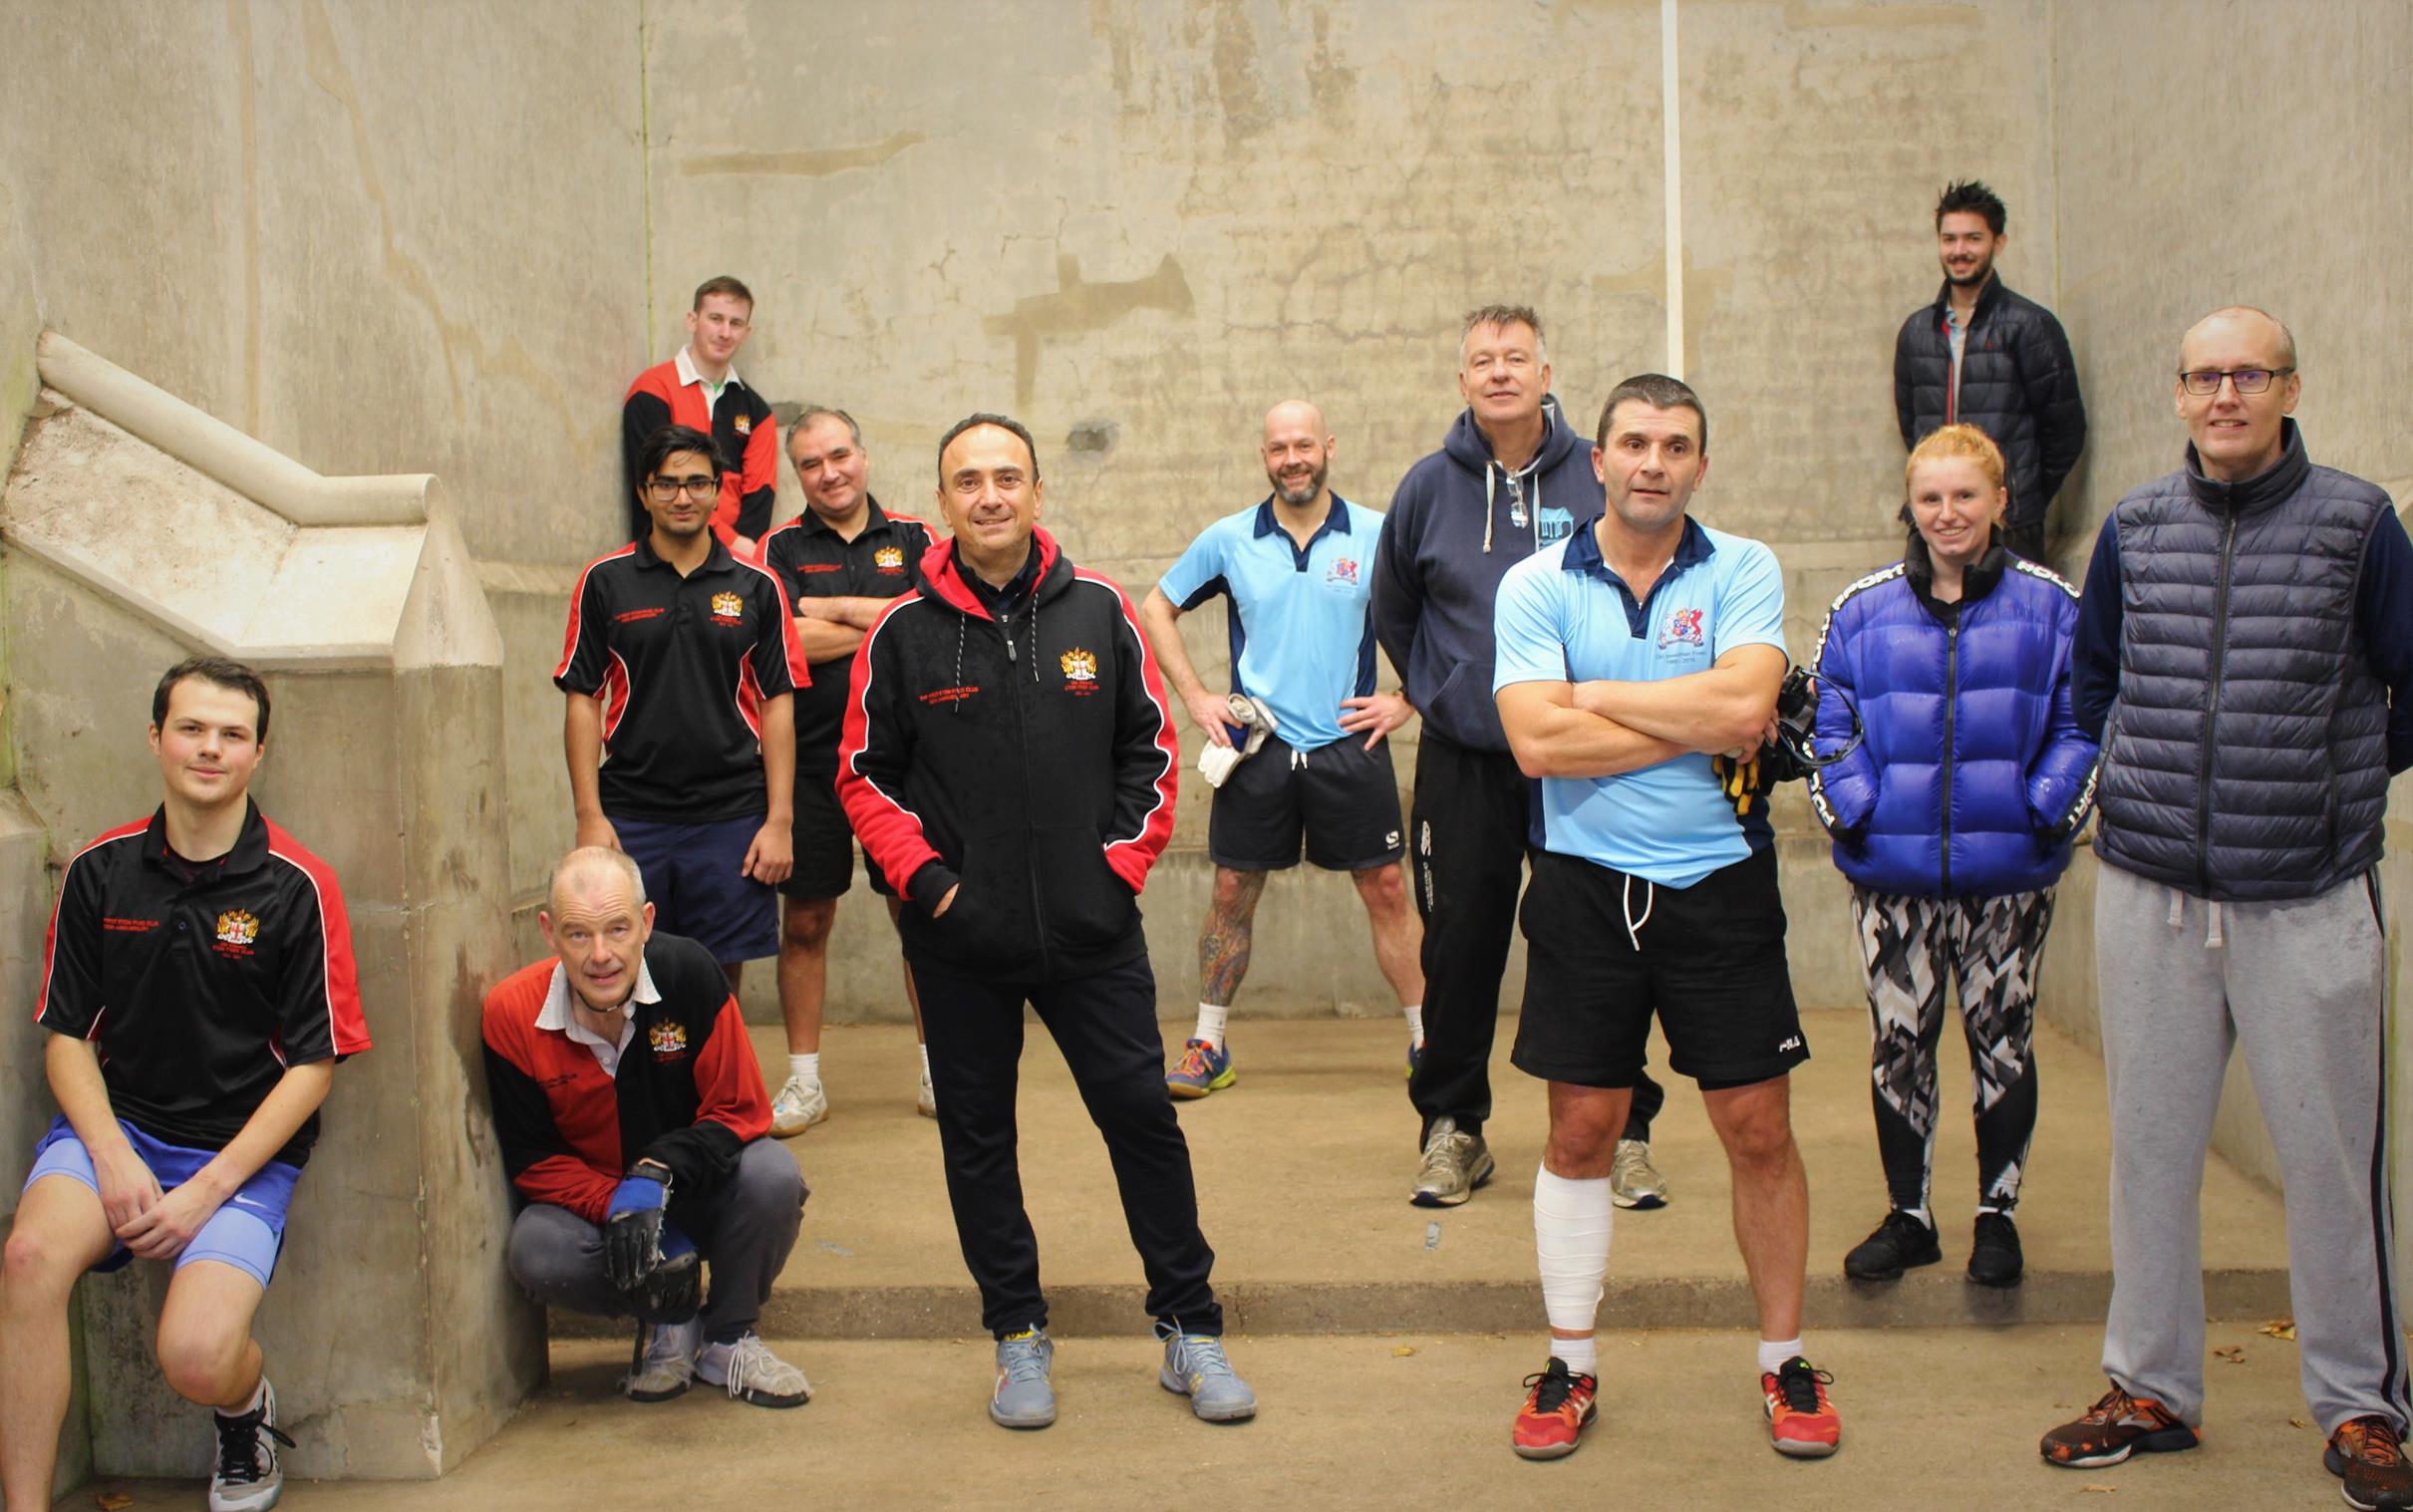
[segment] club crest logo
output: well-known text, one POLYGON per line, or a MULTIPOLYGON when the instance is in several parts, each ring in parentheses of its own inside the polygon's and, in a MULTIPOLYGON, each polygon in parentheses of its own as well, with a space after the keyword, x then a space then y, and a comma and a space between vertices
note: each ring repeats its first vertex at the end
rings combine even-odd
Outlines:
POLYGON ((714 595, 711 602, 712 617, 717 624, 735 625, 742 622, 744 604, 741 596, 734 592, 722 592, 714 595))
POLYGON ((737 435, 745 437, 750 435, 753 423, 750 415, 740 414, 734 418, 734 427, 737 435))
POLYGON ((1093 684, 1097 674, 1097 664, 1094 654, 1076 647, 1065 651, 1059 659, 1059 665, 1068 682, 1076 684, 1093 684))
POLYGON ((1359 583, 1359 565, 1357 560, 1349 558, 1338 558, 1328 568, 1327 581, 1355 586, 1359 583))
POLYGON ((649 1032, 649 1045, 657 1057, 672 1057, 685 1053, 688 1047, 688 1039, 684 1026, 674 1022, 665 1022, 654 1025, 649 1032))
POLYGON ((1658 647, 1662 650, 1672 645, 1702 646, 1706 643, 1702 626, 1703 610, 1697 607, 1676 609, 1670 615, 1658 640, 1658 647))
POLYGON ((239 947, 249 947, 256 942, 260 921, 251 913, 238 909, 219 914, 216 923, 216 938, 219 943, 239 947))
POLYGON ((901 548, 893 546, 884 546, 877 549, 874 554, 874 564, 876 569, 883 572, 898 572, 904 569, 904 554, 901 548))

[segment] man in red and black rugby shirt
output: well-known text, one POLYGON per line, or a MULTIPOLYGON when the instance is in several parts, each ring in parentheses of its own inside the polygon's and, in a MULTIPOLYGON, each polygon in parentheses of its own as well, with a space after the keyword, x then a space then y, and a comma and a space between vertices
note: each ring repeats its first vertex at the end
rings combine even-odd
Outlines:
MULTIPOLYGON (((787 591, 812 682, 795 700, 796 765, 791 872, 779 888, 784 900, 778 976, 790 1073, 773 1098, 772 1129, 780 1137, 795 1135, 828 1115, 818 1055, 826 985, 827 946, 839 899, 851 886, 856 842, 833 786, 850 662, 865 633, 892 599, 911 588, 913 569, 932 542, 922 521, 884 510, 868 488, 868 456, 855 421, 843 411, 807 405, 790 428, 786 445, 808 507, 765 538, 764 561, 787 591)), ((925 1115, 936 1115, 925 1049, 916 1106, 925 1115)), ((869 875, 895 920, 901 905, 875 869, 869 875)), ((904 985, 919 1028, 919 1011, 909 968, 904 985)))
POLYGON ((275 1267, 292 1192, 318 1132, 318 1114, 338 1060, 368 1049, 344 902, 332 871, 248 801, 247 786, 264 753, 271 704, 258 675, 231 661, 196 657, 171 668, 154 690, 150 740, 163 776, 162 805, 150 817, 105 832, 70 859, 48 939, 38 1011, 49 1083, 62 1109, 39 1146, 7 1244, 0 1321, 0 1486, 9 1510, 49 1508, 52 1465, 70 1391, 69 1295, 78 1275, 141 1258, 173 1263, 155 1348, 166 1381, 187 1399, 214 1407, 217 1447, 209 1503, 214 1512, 258 1512, 279 1497, 277 1406, 250 1326, 275 1267))
POLYGON ((514 1221, 508 1257, 512 1276, 548 1307, 640 1320, 639 1361, 623 1387, 634 1400, 668 1400, 700 1378, 757 1406, 800 1406, 810 1394, 803 1372, 774 1356, 754 1332, 760 1311, 798 1233, 805 1188, 794 1160, 768 1133, 768 1100, 738 1005, 709 954, 693 942, 656 931, 640 872, 624 852, 598 847, 575 850, 556 867, 540 924, 555 953, 506 978, 484 1000, 482 1033, 491 1099, 507 1173, 528 1204, 514 1221), (711 1263, 711 1296, 698 1313, 693 1256, 711 1263))
POLYGON ((1172 831, 1178 746, 1161 682, 1129 601, 1111 580, 1074 568, 1038 524, 1043 490, 1029 431, 1007 417, 978 413, 957 424, 940 443, 938 500, 954 538, 925 554, 916 591, 898 598, 877 620, 854 661, 836 785, 872 862, 911 904, 899 922, 926 1024, 948 1189, 960 1242, 998 1348, 992 1419, 1009 1428, 1041 1428, 1056 1420, 1047 1305, 1017 1160, 1016 1097, 1026 1003, 1049 1028, 1110 1152, 1125 1218, 1149 1285, 1146 1306, 1166 1347, 1158 1381, 1210 1421, 1249 1418, 1257 1401, 1226 1359, 1188 1151, 1164 1082, 1154 987, 1136 897, 1172 831))
POLYGON ((810 682, 782 588, 758 563, 732 556, 705 528, 722 470, 708 437, 682 426, 656 431, 640 457, 649 534, 588 565, 575 592, 555 684, 566 694, 565 745, 580 844, 620 847, 637 860, 667 930, 702 943, 723 963, 734 991, 745 961, 777 954, 775 887, 789 872, 793 759, 792 693, 810 682))
MULTIPOLYGON (((722 487, 710 518, 714 536, 738 556, 754 556, 771 521, 777 452, 776 427, 768 404, 733 371, 734 357, 750 335, 754 300, 746 284, 726 274, 699 285, 686 322, 691 339, 672 360, 648 369, 633 382, 623 403, 622 436, 627 484, 634 493, 647 474, 641 465, 646 442, 664 426, 681 425, 713 437, 725 465, 722 487)), ((642 536, 649 525, 642 512, 632 516, 632 534, 642 536)))

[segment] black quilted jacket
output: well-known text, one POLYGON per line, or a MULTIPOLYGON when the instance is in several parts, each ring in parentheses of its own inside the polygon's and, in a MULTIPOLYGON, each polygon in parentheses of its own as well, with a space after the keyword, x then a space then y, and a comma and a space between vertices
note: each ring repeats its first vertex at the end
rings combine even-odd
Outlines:
POLYGON ((1978 426, 2003 450, 2009 492, 2006 527, 2039 526, 2050 502, 2084 448, 2086 421, 2070 347, 2061 326, 2049 311, 2004 286, 1998 276, 1990 280, 1975 306, 1965 346, 1958 396, 1954 395, 1951 346, 1945 319, 1951 294, 1948 282, 1933 304, 1912 312, 1898 335, 1895 363, 1895 403, 1903 441, 1908 448, 1944 425, 1959 422, 1978 426))

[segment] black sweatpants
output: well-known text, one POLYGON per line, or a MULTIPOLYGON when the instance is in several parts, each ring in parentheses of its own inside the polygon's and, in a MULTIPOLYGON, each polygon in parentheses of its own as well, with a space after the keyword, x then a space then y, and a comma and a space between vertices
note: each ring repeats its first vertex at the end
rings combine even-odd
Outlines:
MULTIPOLYGON (((1451 742, 1427 729, 1420 738, 1413 788, 1409 855, 1414 895, 1423 925, 1424 1049, 1408 1092, 1420 1116, 1419 1149, 1436 1117, 1451 1116, 1463 1132, 1479 1133, 1492 1107, 1488 1070, 1529 838, 1534 787, 1508 753, 1483 753, 1451 742)), ((1663 1089, 1646 1073, 1637 1081, 1625 1138, 1649 1140, 1651 1121, 1664 1100, 1663 1089)))
POLYGON ((1037 984, 1008 984, 959 976, 922 958, 911 960, 921 1004, 949 1195, 963 1256, 981 1292, 984 1324, 996 1338, 1048 1323, 1036 1235, 1022 1200, 1016 1110, 1026 1001, 1056 1042, 1110 1156, 1128 1229, 1148 1282, 1147 1312, 1185 1334, 1220 1335, 1224 1322, 1209 1281, 1214 1256, 1200 1229, 1190 1158, 1165 1082, 1153 976, 1145 956, 1084 978, 1037 984))

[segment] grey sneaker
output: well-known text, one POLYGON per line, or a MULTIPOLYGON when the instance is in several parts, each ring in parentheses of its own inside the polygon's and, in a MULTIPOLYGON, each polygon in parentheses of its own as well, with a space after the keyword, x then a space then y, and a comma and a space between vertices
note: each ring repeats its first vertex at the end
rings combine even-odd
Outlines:
POLYGON ((276 1505, 281 1495, 282 1476, 275 1445, 293 1446, 293 1440, 277 1427, 274 1388, 262 1377, 259 1406, 241 1415, 212 1414, 219 1445, 207 1499, 210 1512, 265 1512, 276 1505))
POLYGON ((1459 1205, 1468 1200, 1473 1191, 1490 1181, 1497 1166, 1481 1136, 1460 1131, 1453 1117, 1445 1115, 1433 1121, 1425 1142, 1417 1182, 1410 1199, 1416 1205, 1430 1207, 1459 1205))
POLYGON ((1056 1418, 1056 1398, 1051 1379, 1053 1341, 1042 1327, 1023 1331, 999 1341, 996 1348, 997 1377, 989 1412, 995 1422, 1007 1428, 1034 1429, 1050 1426, 1056 1418))
POLYGON ((1252 1388, 1235 1373, 1218 1337, 1181 1334, 1160 1322, 1155 1331, 1166 1347, 1158 1382, 1167 1390, 1189 1396, 1193 1413, 1202 1420, 1219 1422, 1245 1420, 1254 1416, 1258 1406, 1252 1388))
POLYGON ((711 1385, 723 1386, 731 1397, 763 1407, 788 1408, 805 1404, 811 1397, 811 1387, 802 1369, 779 1359, 755 1333, 750 1332, 733 1343, 707 1345, 697 1357, 694 1366, 696 1377, 711 1385))
POLYGON ((701 1346, 702 1326, 700 1319, 681 1324, 638 1324, 636 1356, 629 1374, 621 1381, 624 1392, 633 1400, 644 1402, 666 1401, 685 1393, 693 1378, 693 1367, 701 1346))
POLYGON ((1620 1208, 1649 1210, 1666 1206, 1669 1195, 1666 1181, 1651 1161, 1649 1143, 1633 1139, 1619 1139, 1614 1153, 1610 1187, 1613 1203, 1620 1208))

